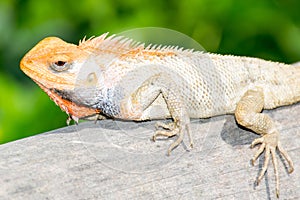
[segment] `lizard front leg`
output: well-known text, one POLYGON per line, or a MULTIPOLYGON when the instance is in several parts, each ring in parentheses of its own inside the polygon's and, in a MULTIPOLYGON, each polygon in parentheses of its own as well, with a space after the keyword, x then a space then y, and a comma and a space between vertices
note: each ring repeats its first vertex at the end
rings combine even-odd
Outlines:
POLYGON ((273 121, 267 114, 260 113, 264 106, 264 96, 262 88, 255 88, 254 90, 250 90, 246 92, 236 107, 235 116, 238 123, 243 126, 254 131, 256 133, 262 135, 262 137, 254 140, 251 145, 252 147, 260 143, 262 144, 252 159, 252 165, 264 150, 265 152, 265 158, 263 166, 261 171, 257 179, 257 185, 260 182, 267 169, 269 162, 270 156, 271 154, 272 161, 274 168, 276 184, 276 192, 277 198, 279 195, 279 185, 278 164, 276 156, 276 148, 284 157, 287 161, 290 167, 289 172, 290 174, 294 169, 292 160, 282 146, 279 139, 279 133, 275 126, 273 121))
MULTIPOLYGON (((176 84, 167 74, 161 73, 151 77, 142 84, 130 97, 125 103, 121 106, 123 111, 127 112, 126 118, 132 118, 136 120, 145 120, 140 118, 139 118, 142 114, 155 100, 161 93, 167 105, 170 114, 174 122, 174 125, 164 125, 161 123, 157 124, 171 130, 168 131, 160 130, 155 133, 153 137, 153 141, 158 136, 164 136, 171 137, 177 135, 178 137, 176 141, 172 143, 168 149, 168 156, 172 150, 182 142, 184 136, 185 130, 189 137, 190 141, 190 145, 192 148, 193 142, 190 133, 190 119, 188 113, 187 113, 185 104, 182 100, 180 96, 175 92, 177 88, 176 84)), ((160 116, 163 118, 168 116, 160 116)))

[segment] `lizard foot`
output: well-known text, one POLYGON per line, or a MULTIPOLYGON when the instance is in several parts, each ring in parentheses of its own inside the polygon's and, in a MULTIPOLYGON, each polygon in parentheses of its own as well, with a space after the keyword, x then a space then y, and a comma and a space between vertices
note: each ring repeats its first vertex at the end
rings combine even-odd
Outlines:
MULTIPOLYGON (((157 129, 162 128, 167 130, 157 130, 153 136, 152 139, 154 141, 156 141, 157 136, 170 137, 174 137, 172 136, 178 135, 180 136, 178 128, 175 128, 175 123, 173 122, 166 124, 167 123, 157 122, 155 126, 156 128, 157 129)), ((168 153, 166 154, 170 155, 171 151, 177 146, 180 144, 183 139, 183 133, 182 136, 178 138, 175 142, 171 144, 168 150, 168 153)))
MULTIPOLYGON (((153 141, 156 141, 157 136, 170 137, 172 137, 178 135, 178 137, 176 141, 172 143, 168 149, 168 153, 166 154, 170 155, 171 151, 180 144, 183 140, 184 134, 183 130, 178 127, 175 126, 177 125, 173 122, 166 124, 161 122, 157 122, 155 126, 156 128, 157 129, 161 127, 162 128, 166 130, 157 130, 155 133, 152 138, 153 141)), ((193 141, 190 135, 189 126, 190 125, 186 125, 186 126, 190 140, 190 147, 193 148, 193 141)))
POLYGON ((275 177, 276 183, 276 194, 278 198, 279 196, 279 181, 278 168, 278 164, 276 156, 276 147, 278 150, 284 157, 287 161, 290 167, 289 172, 290 173, 292 173, 294 169, 292 160, 291 159, 287 153, 283 148, 279 140, 279 133, 276 131, 272 133, 264 135, 260 138, 255 139, 251 144, 251 148, 258 144, 262 144, 261 145, 258 150, 255 154, 252 159, 252 165, 254 165, 254 163, 257 159, 262 153, 264 150, 265 152, 265 158, 262 169, 257 179, 256 183, 257 185, 259 184, 267 169, 269 164, 270 156, 271 154, 272 161, 274 168, 275 177))
POLYGON ((179 129, 177 128, 175 128, 171 130, 160 130, 156 131, 152 138, 154 142, 155 141, 156 141, 157 136, 173 137, 173 136, 177 135, 179 136, 176 141, 172 143, 168 149, 168 153, 166 154, 170 155, 171 151, 182 142, 183 138, 183 133, 180 133, 179 129))

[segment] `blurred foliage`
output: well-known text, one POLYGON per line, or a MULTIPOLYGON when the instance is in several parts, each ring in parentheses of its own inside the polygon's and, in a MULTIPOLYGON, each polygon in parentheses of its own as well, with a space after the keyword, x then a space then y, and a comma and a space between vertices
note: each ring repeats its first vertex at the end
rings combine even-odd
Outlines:
POLYGON ((48 36, 57 36, 69 42, 76 43, 85 36, 99 35, 105 32, 118 33, 132 28, 153 26, 173 29, 188 35, 197 41, 209 51, 226 54, 231 54, 253 56, 290 63, 300 60, 300 1, 294 0, 270 0, 258 1, 242 0, 146 0, 142 1, 138 0, 87 0, 83 1, 63 0, 0 0, 0 131, 0 143, 2 143, 64 126, 67 117, 47 96, 44 92, 20 71, 19 62, 23 55, 40 40, 48 36))

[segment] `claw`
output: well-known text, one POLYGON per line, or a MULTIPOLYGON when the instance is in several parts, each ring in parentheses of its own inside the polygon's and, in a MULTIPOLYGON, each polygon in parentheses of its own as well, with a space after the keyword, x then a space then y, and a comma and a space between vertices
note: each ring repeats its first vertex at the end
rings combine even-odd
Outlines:
POLYGON ((68 126, 73 119, 75 123, 77 126, 78 124, 79 118, 75 116, 69 115, 66 121, 66 122, 68 126))
POLYGON ((288 154, 283 147, 282 147, 280 142, 279 141, 277 146, 279 151, 284 157, 288 163, 290 168, 288 171, 288 173, 292 173, 294 171, 294 167, 293 162, 289 156, 288 154))
POLYGON ((274 165, 274 170, 276 185, 276 193, 277 199, 279 196, 279 179, 278 166, 278 162, 276 156, 276 148, 278 148, 279 152, 284 156, 288 163, 290 167, 289 172, 290 173, 294 170, 293 163, 291 159, 287 153, 282 147, 279 141, 278 140, 278 133, 276 132, 274 133, 265 135, 260 138, 256 139, 252 142, 251 147, 255 146, 257 144, 261 143, 260 147, 255 154, 252 159, 252 163, 254 166, 254 163, 261 154, 265 151, 265 159, 260 173, 257 179, 256 183, 258 186, 267 169, 269 164, 270 156, 271 154, 272 161, 273 167, 274 165))
POLYGON ((72 119, 71 116, 68 116, 67 121, 66 119, 66 123, 69 127, 69 125, 72 119))
POLYGON ((156 137, 155 133, 152 137, 152 141, 155 142, 156 141, 156 137))
POLYGON ((264 163, 259 176, 257 179, 257 184, 259 184, 266 171, 267 170, 270 158, 270 147, 267 145, 266 144, 265 151, 265 158, 264 163))
POLYGON ((276 195, 278 199, 279 196, 279 177, 278 168, 278 164, 276 156, 276 152, 275 148, 271 148, 270 150, 271 150, 272 161, 274 168, 275 177, 276 185, 276 195))

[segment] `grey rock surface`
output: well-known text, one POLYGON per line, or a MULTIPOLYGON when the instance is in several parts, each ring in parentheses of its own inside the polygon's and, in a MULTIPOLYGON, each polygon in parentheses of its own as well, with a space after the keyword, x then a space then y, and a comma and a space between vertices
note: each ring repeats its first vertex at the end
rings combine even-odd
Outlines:
MULTIPOLYGON (((144 122, 140 123, 114 120, 107 120, 96 122, 84 122, 76 126, 70 126, 9 143, 0 146, 0 199, 65 199, 190 199, 275 199, 275 181, 272 163, 259 186, 255 186, 255 181, 263 162, 262 156, 253 167, 250 161, 256 149, 249 148, 252 141, 257 135, 237 126, 233 116, 228 115, 209 119, 192 121, 192 130, 195 143, 194 149, 189 150, 187 136, 184 142, 172 152, 171 156, 166 156, 167 148, 175 138, 163 139, 153 142, 150 139, 154 131, 155 121, 144 122)), ((281 132, 281 139, 282 143, 294 161, 295 171, 288 176, 286 161, 279 155, 280 185, 280 199, 300 199, 300 104, 291 106, 285 107, 266 112, 274 119, 279 122, 278 126, 281 132)))

